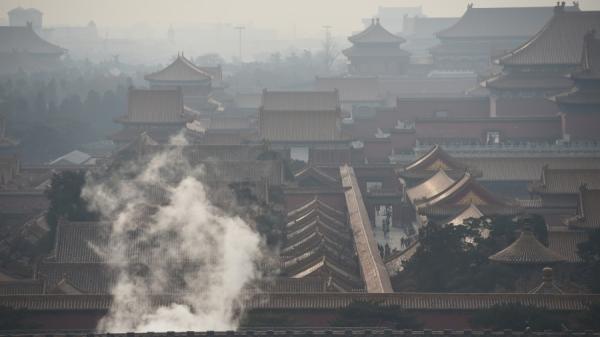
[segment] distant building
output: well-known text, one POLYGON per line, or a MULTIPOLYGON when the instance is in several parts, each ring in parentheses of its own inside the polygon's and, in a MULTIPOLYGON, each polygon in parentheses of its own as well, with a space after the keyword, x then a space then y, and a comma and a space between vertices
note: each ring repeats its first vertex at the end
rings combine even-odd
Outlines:
MULTIPOLYGON (((403 30, 404 21, 408 16, 413 17, 419 17, 423 16, 422 6, 416 7, 393 7, 379 6, 377 12, 376 17, 380 18, 382 24, 386 26, 392 32, 396 34, 402 32, 403 30)), ((366 18, 362 20, 362 21, 366 29, 371 23, 371 18, 366 18)))
POLYGON ((553 18, 534 36, 520 47, 500 57, 497 61, 503 68, 500 74, 486 81, 485 85, 490 91, 490 116, 537 114, 556 115, 558 108, 547 98, 565 91, 571 88, 573 83, 566 75, 572 73, 580 66, 583 52, 584 36, 591 30, 600 31, 600 11, 569 11, 563 4, 555 6, 553 18))
MULTIPOLYGON (((481 72, 486 72, 492 64, 493 59, 521 45, 540 30, 553 15, 553 7, 474 8, 471 3, 461 18, 453 25, 448 28, 437 33, 440 44, 430 49, 437 69, 452 70, 473 70, 481 72)), ((575 6, 568 9, 574 11, 579 9, 575 6)))
POLYGON ((211 91, 212 81, 213 77, 221 76, 219 66, 217 70, 212 68, 208 71, 197 66, 182 55, 178 55, 173 62, 162 70, 146 75, 145 78, 149 83, 151 89, 169 89, 171 90, 181 88, 185 105, 195 110, 202 111, 211 111, 217 108, 208 102, 211 91))
POLYGON ((60 59, 66 50, 48 42, 41 38, 37 34, 33 29, 31 24, 22 27, 12 26, 0 27, 0 74, 5 73, 12 73, 16 72, 20 69, 27 72, 33 72, 53 70, 60 66, 60 59))
POLYGON ((18 7, 13 9, 8 12, 9 22, 10 26, 15 27, 23 27, 31 24, 34 30, 38 31, 41 30, 43 21, 43 13, 35 8, 30 8, 26 9, 21 7, 18 7))
POLYGON ((429 63, 433 62, 430 52, 430 49, 440 43, 440 41, 435 34, 455 24, 460 19, 453 17, 422 17, 418 16, 412 17, 404 17, 402 35, 407 41, 403 47, 410 52, 413 63, 429 63))
POLYGON ((116 119, 117 122, 123 125, 123 129, 111 137, 116 143, 123 144, 127 144, 138 138, 139 135, 144 132, 153 140, 159 143, 163 143, 167 142, 169 138, 183 128, 190 119, 185 117, 184 112, 183 97, 180 89, 138 89, 130 88, 128 96, 128 111, 127 115, 116 119))
POLYGON ((347 49, 343 50, 343 54, 349 59, 349 72, 353 75, 362 75, 370 76, 374 75, 389 76, 401 75, 406 72, 409 61, 409 53, 400 48, 400 44, 404 43, 405 39, 391 33, 382 26, 379 19, 373 19, 371 25, 363 31, 347 38, 354 45, 347 49))
POLYGON ((341 139, 340 128, 340 106, 339 95, 337 91, 270 91, 264 90, 262 98, 262 102, 259 113, 260 133, 261 138, 274 142, 282 141, 301 142, 319 142, 336 141, 341 139))

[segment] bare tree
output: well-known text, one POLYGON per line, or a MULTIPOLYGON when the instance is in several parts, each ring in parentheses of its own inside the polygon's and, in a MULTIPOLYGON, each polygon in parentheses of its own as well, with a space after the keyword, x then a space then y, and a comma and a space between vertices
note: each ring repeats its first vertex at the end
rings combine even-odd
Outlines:
POLYGON ((322 27, 325 29, 325 37, 322 44, 323 50, 323 56, 325 67, 327 72, 331 71, 334 64, 339 55, 338 47, 336 43, 333 39, 331 33, 331 26, 327 25, 322 27))

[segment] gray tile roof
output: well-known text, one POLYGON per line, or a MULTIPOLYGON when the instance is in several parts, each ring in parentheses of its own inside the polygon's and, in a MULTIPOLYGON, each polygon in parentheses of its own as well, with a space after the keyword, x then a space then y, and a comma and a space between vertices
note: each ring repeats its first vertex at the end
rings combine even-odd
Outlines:
POLYGON ((497 253, 489 257, 490 260, 497 262, 509 264, 535 265, 540 264, 552 264, 565 261, 565 258, 557 253, 541 244, 530 230, 523 230, 519 238, 509 246, 497 253))
POLYGON ((356 44, 367 44, 371 43, 376 44, 394 44, 398 45, 406 41, 401 37, 393 34, 387 30, 380 24, 379 19, 374 19, 371 25, 364 30, 356 34, 349 37, 348 39, 351 43, 356 44))
POLYGON ((393 292, 388 272, 380 256, 374 236, 371 223, 365 207, 356 176, 352 167, 343 165, 340 169, 340 173, 345 191, 346 203, 358 256, 360 266, 365 283, 367 292, 372 293, 384 293, 393 292))
POLYGON ((338 111, 340 107, 339 96, 338 91, 263 91, 261 106, 263 110, 276 111, 306 112, 311 111, 319 112, 324 111, 338 111))
POLYGON ((167 123, 184 124, 188 120, 183 116, 184 111, 183 98, 181 90, 137 89, 129 89, 128 104, 128 115, 118 121, 133 123, 167 123))
POLYGON ((490 181, 532 181, 541 179, 542 167, 547 166, 553 169, 570 169, 574 170, 581 169, 592 169, 600 167, 600 158, 588 157, 560 157, 548 158, 533 156, 529 157, 486 157, 456 158, 469 167, 477 168, 482 174, 479 180, 490 181))
POLYGON ((578 194, 581 186, 584 185, 591 189, 600 189, 600 168, 590 169, 556 169, 543 166, 541 174, 541 179, 531 184, 530 188, 534 192, 542 194, 578 194))
POLYGON ((21 53, 26 52, 36 54, 50 54, 59 55, 64 54, 66 50, 50 43, 38 36, 32 28, 28 27, 0 26, 0 54, 21 53))
POLYGON ((559 10, 545 26, 534 36, 522 46, 507 54, 498 59, 499 63, 506 65, 524 66, 527 65, 567 65, 574 66, 580 63, 582 56, 584 37, 587 32, 593 29, 600 32, 600 11, 569 11, 559 10))
MULTIPOLYGON (((357 293, 272 293, 255 295, 248 300, 245 307, 249 309, 333 309, 342 308, 357 300, 370 301, 377 301, 385 305, 398 305, 407 310, 425 310, 429 311, 448 310, 482 310, 499 304, 518 303, 529 305, 554 311, 578 311, 585 310, 590 303, 600 303, 600 295, 583 294, 579 295, 561 294, 467 294, 445 293, 399 293, 379 294, 357 293)), ((0 305, 37 311, 74 310, 105 310, 110 307, 112 300, 111 295, 89 295, 30 295, 0 296, 0 305)), ((151 298, 152 304, 166 306, 172 303, 174 296, 156 295, 151 298)))
POLYGON ((579 244, 588 240, 588 235, 586 231, 567 230, 562 231, 548 231, 548 241, 549 245, 548 248, 562 256, 568 262, 573 263, 577 263, 582 261, 577 252, 579 244))
POLYGON ((538 32, 547 22, 553 16, 553 7, 509 7, 487 8, 480 8, 469 6, 461 18, 453 25, 448 28, 437 33, 437 36, 442 39, 447 38, 497 38, 501 37, 510 38, 527 38, 532 36, 538 32))
POLYGON ((168 82, 210 82, 212 75, 194 64, 182 55, 178 55, 176 59, 169 65, 160 71, 146 75, 145 79, 149 81, 168 82))
POLYGON ((411 202, 416 205, 420 203, 422 199, 423 200, 429 199, 435 196, 445 190, 453 184, 455 183, 455 180, 451 178, 446 174, 444 170, 440 169, 437 173, 425 181, 418 185, 408 189, 406 193, 411 202))

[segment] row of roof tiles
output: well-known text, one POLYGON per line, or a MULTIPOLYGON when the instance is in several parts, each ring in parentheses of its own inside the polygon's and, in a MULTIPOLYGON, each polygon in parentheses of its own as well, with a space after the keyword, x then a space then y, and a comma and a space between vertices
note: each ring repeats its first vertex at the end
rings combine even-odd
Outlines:
MULTIPOLYGON (((556 311, 574 311, 585 310, 591 304, 600 303, 600 295, 580 294, 482 294, 438 293, 400 293, 378 294, 356 293, 303 293, 297 294, 285 293, 255 294, 247 302, 245 307, 249 309, 267 309, 271 310, 294 309, 300 310, 307 309, 336 309, 345 307, 355 301, 378 301, 382 306, 397 305, 407 310, 479 310, 502 304, 518 303, 556 311)), ((111 295, 20 295, 18 296, 0 296, 0 305, 36 311, 72 310, 105 310, 110 307, 112 300, 111 295)), ((151 297, 153 305, 167 305, 177 300, 177 296, 169 295, 155 295, 151 297)))

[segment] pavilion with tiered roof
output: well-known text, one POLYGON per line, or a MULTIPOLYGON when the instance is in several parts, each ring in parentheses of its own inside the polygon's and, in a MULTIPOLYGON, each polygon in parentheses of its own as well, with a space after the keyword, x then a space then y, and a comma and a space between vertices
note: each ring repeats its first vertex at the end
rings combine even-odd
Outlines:
POLYGON ((183 54, 179 54, 171 64, 159 71, 146 75, 145 78, 149 83, 151 89, 174 89, 181 88, 185 105, 197 111, 212 111, 217 107, 209 103, 209 97, 211 93, 213 77, 216 75, 221 76, 219 72, 209 71, 199 67, 186 58, 183 54))
POLYGON ((553 16, 543 28, 523 45, 498 58, 497 63, 503 67, 502 73, 486 81, 485 85, 491 92, 490 114, 494 116, 506 113, 533 114, 549 114, 554 115, 558 109, 547 104, 546 96, 555 95, 571 88, 574 82, 565 76, 576 70, 582 60, 584 37, 591 29, 600 30, 600 11, 568 11, 563 2, 555 7, 553 16), (520 108, 516 105, 515 100, 524 104, 529 104, 529 109, 525 105, 520 108), (503 109, 503 104, 511 104, 512 109, 503 109), (541 108, 545 111, 535 111, 541 108))
MULTIPOLYGON (((552 16, 552 7, 516 7, 478 8, 470 4, 461 18, 453 25, 437 33, 440 44, 432 48, 431 52, 434 58, 434 63, 438 69, 451 70, 464 70, 487 71, 491 65, 491 60, 507 51, 518 47, 539 31, 552 16)), ((577 6, 572 8, 577 11, 577 6)))
POLYGON ((371 76, 375 75, 390 76, 405 74, 409 61, 409 53, 400 48, 400 44, 404 43, 405 39, 391 33, 383 27, 378 19, 372 19, 371 25, 364 30, 348 38, 348 39, 354 46, 343 50, 343 54, 350 60, 349 70, 350 74, 355 75, 371 76))

